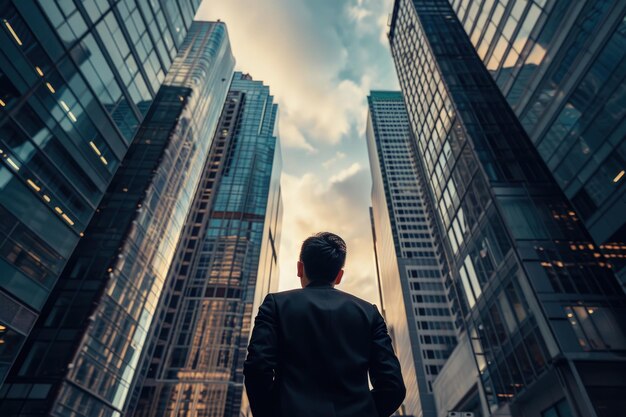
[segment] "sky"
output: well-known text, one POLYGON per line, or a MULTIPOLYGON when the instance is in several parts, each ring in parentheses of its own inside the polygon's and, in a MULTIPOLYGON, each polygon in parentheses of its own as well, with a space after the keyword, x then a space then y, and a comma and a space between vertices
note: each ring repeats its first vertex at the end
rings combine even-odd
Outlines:
POLYGON ((196 20, 222 21, 226 23, 234 55, 237 61, 236 70, 246 73, 270 86, 270 90, 279 106, 278 128, 284 164, 281 181, 284 208, 283 233, 279 252, 280 276, 279 290, 298 288, 300 284, 296 274, 296 264, 301 243, 307 236, 320 231, 331 231, 346 239, 348 251, 344 277, 339 289, 379 304, 371 229, 368 208, 371 204, 371 179, 365 139, 365 129, 367 114, 367 96, 370 90, 395 90, 399 89, 386 37, 388 17, 394 0, 241 0, 213 1, 205 0, 196 14, 196 20))

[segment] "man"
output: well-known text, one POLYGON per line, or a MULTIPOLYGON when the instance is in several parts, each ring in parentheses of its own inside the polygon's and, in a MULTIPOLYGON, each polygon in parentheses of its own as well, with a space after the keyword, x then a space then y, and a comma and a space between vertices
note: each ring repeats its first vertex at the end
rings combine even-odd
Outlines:
POLYGON ((259 309, 244 366, 245 384, 252 412, 254 417, 387 417, 397 409, 405 397, 405 389, 398 360, 394 353, 384 320, 375 305, 333 288, 342 281, 346 252, 345 241, 335 234, 325 232, 309 237, 302 245, 296 272, 304 288, 268 295, 259 309), (368 373, 374 389, 369 390, 368 373))

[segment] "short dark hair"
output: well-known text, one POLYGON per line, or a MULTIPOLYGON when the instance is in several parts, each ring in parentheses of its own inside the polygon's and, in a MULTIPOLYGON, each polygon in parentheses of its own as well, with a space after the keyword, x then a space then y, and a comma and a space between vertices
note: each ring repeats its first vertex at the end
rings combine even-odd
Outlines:
POLYGON ((307 278, 312 281, 319 281, 332 282, 345 264, 347 250, 345 241, 337 235, 329 232, 320 232, 308 238, 303 242, 300 253, 300 261, 304 264, 304 268, 307 278))

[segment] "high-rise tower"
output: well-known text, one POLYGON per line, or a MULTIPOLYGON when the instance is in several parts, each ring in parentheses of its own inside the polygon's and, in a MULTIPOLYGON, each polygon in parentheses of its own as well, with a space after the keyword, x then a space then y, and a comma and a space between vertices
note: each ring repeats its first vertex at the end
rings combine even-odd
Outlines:
POLYGON ((622 412, 626 385, 620 375, 626 373, 625 350, 626 300, 610 265, 605 260, 583 225, 579 214, 570 204, 478 55, 449 3, 444 0, 397 0, 394 5, 389 40, 424 173, 453 284, 457 290, 465 329, 462 337, 467 342, 459 344, 434 382, 436 401, 440 417, 448 411, 477 404, 473 411, 517 416, 568 415, 583 417, 618 415, 622 412), (477 372, 461 373, 457 370, 473 357, 477 372), (447 391, 446 395, 437 395, 438 386, 447 391), (478 374, 478 381, 466 381, 478 374))
POLYGON ((169 274, 170 286, 163 300, 158 328, 154 331, 151 353, 144 363, 146 376, 138 393, 138 402, 133 415, 137 417, 161 417, 186 414, 205 417, 238 417, 241 409, 243 388, 243 366, 254 310, 268 292, 276 290, 278 274, 277 258, 281 231, 282 206, 280 192, 281 157, 278 139, 275 132, 277 108, 267 86, 245 74, 235 73, 213 142, 201 184, 197 191, 176 258, 169 274))
POLYGON ((626 289, 626 219, 623 214, 626 209, 626 118, 626 2, 604 0, 598 1, 538 0, 484 1, 451 0, 453 7, 472 43, 564 192, 587 227, 596 244, 600 246, 606 259, 615 265, 626 289))
POLYGON ((385 318, 388 324, 395 348, 401 362, 407 393, 404 411, 411 414, 427 417, 436 417, 436 412, 432 391, 432 383, 456 344, 456 332, 444 278, 446 270, 433 229, 431 211, 425 198, 409 123, 401 92, 372 91, 368 98, 369 108, 366 131, 366 136, 373 180, 372 197, 372 216, 380 286, 385 318))
POLYGON ((0 3, 0 307, 0 386, 34 324, 66 263, 80 239, 114 175, 167 72, 180 46, 200 0, 100 1, 11 0, 0 3))
POLYGON ((234 67, 226 26, 222 23, 194 22, 127 154, 115 175, 94 217, 64 270, 22 352, 15 363, 0 394, 0 415, 31 416, 117 416, 124 413, 129 394, 135 380, 137 368, 180 235, 204 166, 234 67))

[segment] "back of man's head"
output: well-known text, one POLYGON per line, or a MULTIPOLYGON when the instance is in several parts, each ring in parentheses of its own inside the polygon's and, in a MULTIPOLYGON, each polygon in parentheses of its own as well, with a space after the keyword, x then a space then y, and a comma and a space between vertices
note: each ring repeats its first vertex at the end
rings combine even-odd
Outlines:
POLYGON ((344 267, 346 256, 346 246, 345 242, 341 237, 329 232, 320 232, 308 238, 303 242, 300 253, 300 260, 304 265, 304 270, 308 279, 312 281, 333 282, 337 276, 340 270, 344 267))

